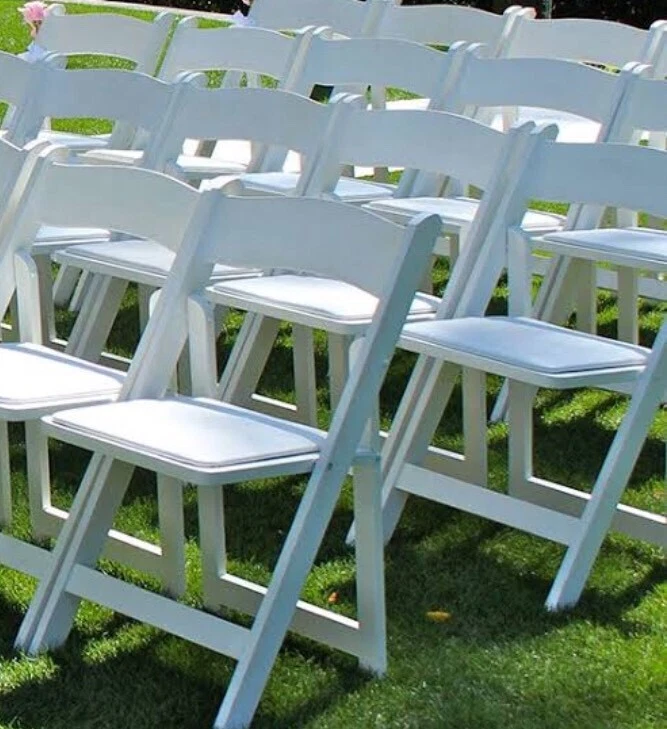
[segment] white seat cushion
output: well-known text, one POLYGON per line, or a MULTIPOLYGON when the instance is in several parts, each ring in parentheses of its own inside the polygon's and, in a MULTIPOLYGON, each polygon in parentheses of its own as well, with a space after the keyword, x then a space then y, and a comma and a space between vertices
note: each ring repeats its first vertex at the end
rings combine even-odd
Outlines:
MULTIPOLYGON (((288 274, 252 279, 245 279, 216 284, 208 289, 213 299, 228 306, 259 311, 271 315, 271 310, 277 318, 290 319, 290 315, 298 312, 324 320, 352 324, 366 323, 373 317, 377 304, 377 297, 350 284, 336 280, 288 274)), ((437 297, 417 293, 409 313, 414 316, 428 316, 434 313, 440 301, 437 297)))
POLYGON ((489 371, 504 374, 493 363, 523 368, 551 375, 555 375, 613 368, 642 367, 649 352, 646 348, 567 329, 533 319, 501 317, 470 317, 457 319, 430 321, 405 325, 400 343, 410 349, 419 349, 418 344, 435 345, 443 350, 443 359, 465 365, 469 355, 489 361, 489 371))
MULTIPOLYGON (((241 175, 238 179, 238 183, 246 192, 285 195, 292 193, 296 189, 299 179, 299 174, 290 172, 268 172, 264 173, 249 173, 241 175)), ((380 198, 390 197, 394 193, 394 188, 390 186, 341 176, 333 192, 337 198, 345 202, 360 203, 380 198)), ((218 189, 231 180, 228 176, 203 182, 201 189, 218 189)))
POLYGON ((541 238, 538 247, 544 241, 548 247, 576 255, 628 265, 634 261, 635 267, 643 266, 660 269, 667 267, 667 232, 636 228, 621 229, 605 228, 599 229, 565 231, 546 235, 541 238))
POLYGON ((108 145, 110 136, 106 134, 102 135, 89 135, 72 133, 49 130, 43 130, 39 132, 37 139, 40 141, 47 141, 54 144, 62 145, 72 150, 84 150, 102 148, 108 145))
MULTIPOLYGON (((168 274, 175 258, 175 253, 156 242, 136 239, 121 241, 114 241, 71 246, 56 253, 54 257, 59 263, 75 265, 99 273, 111 275, 120 275, 124 278, 151 285, 161 285, 168 274)), ((256 275, 259 271, 220 265, 215 265, 212 277, 217 279, 241 276, 256 275)))
POLYGON ((24 343, 2 343, 0 347, 0 410, 15 411, 37 410, 43 412, 74 404, 78 401, 93 402, 113 399, 118 394, 124 378, 124 373, 81 360, 40 345, 24 343))
POLYGON ((83 240, 108 240, 110 234, 108 230, 99 228, 77 227, 67 227, 43 225, 39 228, 36 243, 44 243, 48 244, 60 241, 66 241, 64 242, 83 240))
MULTIPOLYGON (((444 226, 451 225, 457 226, 470 224, 473 220, 479 207, 479 201, 464 197, 447 198, 429 197, 415 197, 413 198, 395 198, 368 203, 365 207, 381 214, 386 214, 397 219, 401 222, 405 222, 419 213, 434 213, 439 215, 442 219, 444 226)), ((565 220, 561 216, 535 211, 528 211, 524 217, 521 225, 528 230, 555 230, 560 228, 565 220)))
POLYGON ((235 465, 308 454, 317 454, 325 436, 321 431, 216 401, 198 398, 168 398, 161 400, 134 400, 59 412, 50 419, 53 424, 99 441, 110 442, 118 448, 137 451, 174 462, 191 469, 213 470, 235 465))
MULTIPOLYGON (((568 143, 596 143, 601 127, 600 123, 567 112, 535 107, 519 107, 517 118, 515 124, 522 124, 531 120, 540 125, 557 124, 559 131, 557 141, 568 143)), ((504 131, 502 114, 498 113, 494 116, 491 126, 496 129, 504 131)))

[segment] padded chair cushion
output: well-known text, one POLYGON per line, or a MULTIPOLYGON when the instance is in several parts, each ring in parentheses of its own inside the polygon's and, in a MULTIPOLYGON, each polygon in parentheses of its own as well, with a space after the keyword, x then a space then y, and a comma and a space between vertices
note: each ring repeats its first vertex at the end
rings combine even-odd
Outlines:
POLYGON ((38 244, 43 243, 54 243, 58 241, 95 240, 108 240, 110 234, 108 230, 98 228, 76 227, 65 227, 44 225, 39 228, 36 241, 38 244))
MULTIPOLYGON (((217 284, 209 288, 216 301, 224 302, 231 306, 250 309, 272 307, 279 313, 281 308, 293 311, 298 311, 315 316, 343 322, 365 322, 371 319, 377 306, 376 297, 350 284, 336 280, 307 276, 285 274, 252 279, 244 279, 217 284)), ((410 311, 412 315, 428 315, 434 313, 440 300, 427 294, 417 293, 410 311)))
MULTIPOLYGON (((127 279, 131 280, 132 272, 137 272, 163 280, 168 274, 175 258, 175 253, 158 243, 151 241, 133 239, 125 241, 114 241, 71 246, 55 254, 54 259, 60 263, 75 265, 102 273, 112 273, 120 268, 127 269, 127 279)), ((243 269, 222 265, 216 265, 211 278, 223 278, 257 274, 256 270, 243 269)))
MULTIPOLYGON (((519 107, 517 118, 515 124, 519 125, 529 121, 533 121, 540 125, 557 124, 559 131, 557 141, 568 143, 592 143, 597 141, 601 126, 599 123, 571 113, 535 107, 519 107)), ((491 126, 496 129, 504 131, 502 115, 497 113, 492 120, 491 126)))
POLYGON ((117 396, 124 378, 123 373, 81 360, 40 345, 24 343, 2 343, 0 347, 0 408, 16 409, 33 407, 41 409, 45 406, 62 404, 78 400, 107 400, 117 396))
POLYGON ((161 400, 135 400, 107 405, 96 406, 58 412, 51 420, 56 425, 132 451, 139 451, 178 462, 187 468, 216 469, 238 464, 317 453, 326 435, 321 431, 216 401, 197 398, 173 398, 161 400))
POLYGON ((601 258, 608 259, 608 254, 632 258, 647 265, 652 264, 667 266, 667 232, 635 228, 621 229, 605 228, 598 229, 566 231, 548 234, 541 239, 548 243, 552 242, 575 246, 578 250, 582 248, 587 249, 594 254, 599 253, 601 258))
MULTIPOLYGON (((479 201, 464 197, 447 198, 415 197, 384 200, 369 203, 366 208, 382 214, 394 215, 407 219, 424 212, 437 214, 443 219, 443 223, 466 225, 472 222, 479 207, 479 201)), ((526 230, 552 230, 562 227, 564 220, 561 216, 535 211, 528 211, 524 217, 522 225, 526 230)))
POLYGON ((567 329, 533 319, 501 317, 470 317, 457 319, 431 321, 409 324, 404 327, 401 342, 421 342, 442 347, 445 359, 466 365, 466 354, 491 361, 553 375, 612 368, 621 368, 643 366, 650 351, 645 348, 567 329))
POLYGON ((111 135, 90 135, 62 132, 51 130, 43 130, 39 132, 37 139, 40 141, 47 141, 54 144, 62 145, 72 150, 84 150, 102 148, 107 146, 111 135))

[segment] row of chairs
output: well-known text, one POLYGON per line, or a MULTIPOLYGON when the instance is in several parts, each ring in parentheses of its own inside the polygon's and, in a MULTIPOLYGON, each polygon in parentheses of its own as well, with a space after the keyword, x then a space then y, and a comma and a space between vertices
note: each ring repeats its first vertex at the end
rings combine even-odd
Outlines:
MULTIPOLYGON (((553 142, 554 131, 523 127, 510 132, 465 247, 457 261, 435 319, 403 325, 441 228, 438 216, 422 216, 401 227, 354 206, 305 198, 233 198, 228 191, 200 191, 152 171, 58 163, 59 152, 39 145, 25 153, 2 142, 4 184, 12 190, 0 221, 3 303, 17 290, 22 342, 2 345, 4 417, 30 417, 29 437, 38 442, 53 437, 91 450, 94 454, 53 553, 1 535, 2 562, 40 578, 40 584, 18 635, 17 645, 31 652, 58 645, 67 638, 80 599, 90 599, 236 658, 239 663, 215 724, 222 728, 248 725, 287 628, 353 653, 368 668, 381 673, 386 665, 380 486, 384 483, 389 517, 392 500, 414 492, 562 542, 569 547, 547 603, 553 609, 574 603, 579 595, 654 414, 666 392, 667 331, 664 322, 652 350, 547 325, 528 318, 527 240, 517 232, 531 196, 667 213, 660 185, 667 165, 665 152, 622 145, 564 145, 553 142), (350 373, 327 433, 215 399, 214 310, 219 295, 210 278, 216 263, 235 267, 297 270, 360 288, 380 301, 353 349, 350 373), (62 226, 98 226, 161 242, 178 253, 126 376, 41 346, 39 292, 30 246, 40 224, 62 226), (593 387, 632 392, 631 404, 581 518, 481 489, 484 479, 483 371, 511 378, 511 484, 534 481, 530 472, 530 408, 536 387, 593 387), (100 573, 94 568, 135 465, 159 472, 162 492, 179 491, 183 482, 198 484, 205 601, 255 615, 252 628, 244 628, 100 573), (228 573, 224 540, 223 483, 295 473, 310 473, 309 483, 267 590, 228 573), (299 592, 330 518, 344 478, 354 464, 359 613, 357 622, 299 602, 299 592), (455 475, 434 468, 426 450, 458 367, 465 368, 467 458, 455 475), (398 336, 401 346, 421 355, 379 463, 378 457, 376 396, 398 336), (510 267, 511 308, 509 317, 487 318, 482 316, 503 267, 510 267), (192 396, 168 394, 178 359, 187 341, 191 356, 192 396)), ((649 260, 667 270, 665 233, 575 230, 552 237, 578 255, 616 237, 616 255, 649 260)), ((163 502, 165 523, 180 520, 163 502)), ((664 519, 655 516, 656 533, 664 540, 664 519)))

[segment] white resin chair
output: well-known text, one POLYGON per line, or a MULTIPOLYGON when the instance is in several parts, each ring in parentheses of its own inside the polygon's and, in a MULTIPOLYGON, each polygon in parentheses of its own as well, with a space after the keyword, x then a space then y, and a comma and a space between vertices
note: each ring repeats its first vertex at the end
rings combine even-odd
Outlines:
MULTIPOLYGON (((215 159, 199 158, 195 169, 191 157, 180 154, 185 138, 210 139, 246 139, 259 143, 256 156, 250 166, 251 171, 241 176, 245 191, 256 194, 282 192, 292 184, 294 177, 281 171, 286 151, 291 148, 301 153, 307 162, 319 154, 341 114, 352 110, 348 103, 323 105, 304 97, 284 91, 265 89, 209 89, 186 84, 179 104, 147 150, 143 161, 147 166, 169 174, 190 179, 193 174, 202 175, 216 163, 215 159), (278 154, 273 156, 270 151, 277 148, 278 154)), ((67 352, 96 361, 106 340, 124 292, 130 280, 150 288, 162 287, 176 253, 149 241, 93 243, 61 250, 55 257, 58 262, 96 275, 96 284, 92 286, 69 339, 67 352)), ((258 272, 217 267, 214 273, 217 280, 252 275, 258 272)))
MULTIPOLYGON (((5 525, 11 522, 11 496, 7 433, 7 422, 25 422, 27 473, 32 534, 41 538, 56 536, 68 514, 51 504, 48 445, 40 429, 39 418, 60 408, 112 401, 118 396, 125 374, 56 351, 41 344, 40 283, 31 253, 33 241, 40 224, 64 227, 101 225, 133 236, 150 237, 177 248, 185 234, 191 210, 180 207, 180 183, 142 170, 91 168, 83 165, 62 168, 52 161, 66 155, 64 148, 38 147, 28 156, 0 221, 0 307, 5 308, 16 291, 20 324, 20 341, 0 345, 0 365, 3 375, 0 384, 0 439, 2 451, 0 476, 0 521, 5 525)), ((167 590, 180 595, 184 589, 184 542, 181 494, 160 480, 158 484, 161 547, 115 531, 110 534, 107 556, 159 576, 167 590)), ((37 577, 43 574, 49 562, 48 552, 5 535, 0 535, 0 562, 37 577)), ((1 141, 2 168, 3 174, 27 156, 1 141)))
MULTIPOLYGON (((338 283, 301 275, 282 274, 255 281, 220 282, 211 289, 218 304, 254 312, 245 321, 219 382, 219 395, 224 400, 297 419, 314 423, 316 386, 312 347, 303 347, 302 342, 312 339, 312 329, 324 329, 328 334, 331 401, 335 405, 346 379, 348 353, 351 342, 363 333, 372 313, 372 303, 338 283), (277 332, 280 320, 292 321, 295 338, 295 361, 296 407, 257 396, 256 389, 277 332)), ((465 171, 489 195, 488 204, 492 206, 505 177, 517 163, 509 161, 533 126, 506 135, 470 119, 441 112, 418 110, 393 111, 354 109, 347 115, 330 140, 303 194, 310 196, 336 197, 340 188, 340 163, 368 165, 393 163, 458 176, 465 171)), ((438 300, 425 294, 420 294, 411 313, 413 317, 430 317, 438 300)), ((448 222, 441 217, 440 241, 449 231, 448 222)), ((558 227, 552 219, 546 230, 558 227)), ((465 224, 468 229, 473 225, 474 216, 465 224)), ((451 200, 454 209, 458 201, 451 200)))
POLYGON ((437 219, 421 218, 405 229, 353 207, 320 200, 279 198, 227 198, 223 194, 183 188, 173 208, 195 210, 186 245, 182 246, 152 316, 118 403, 114 406, 62 412, 44 422, 47 435, 92 449, 94 453, 70 516, 17 637, 16 646, 31 653, 63 644, 69 634, 81 598, 92 600, 238 660, 237 666, 214 725, 221 729, 249 726, 287 628, 355 655, 364 667, 379 674, 386 670, 383 564, 373 427, 368 427, 388 362, 419 280, 423 276, 438 229, 437 219), (380 301, 365 338, 356 349, 354 368, 328 433, 265 416, 210 399, 210 339, 193 337, 194 330, 211 329, 210 305, 201 294, 218 259, 235 266, 291 269, 298 267, 363 288, 380 301), (250 628, 182 604, 96 571, 95 564, 130 475, 136 464, 199 486, 201 538, 205 572, 205 591, 217 586, 216 601, 256 616, 250 628), (308 473, 308 483, 267 588, 228 574, 225 558, 222 491, 232 482, 308 473), (358 621, 300 601, 299 594, 311 567, 350 467, 354 467, 359 528, 357 559, 358 621), (193 352, 193 362, 199 363, 191 398, 168 396, 165 391, 189 331, 190 341, 202 341, 206 351, 193 352))
MULTIPOLYGON (((517 105, 542 108, 542 113, 536 121, 557 123, 561 113, 567 113, 584 124, 594 123, 597 127, 598 141, 606 141, 617 111, 624 100, 624 94, 634 69, 614 74, 572 62, 555 59, 523 59, 485 58, 485 48, 473 44, 454 51, 458 57, 457 68, 440 99, 432 101, 432 107, 481 119, 490 107, 517 105)), ((402 180, 396 198, 369 202, 368 207, 399 221, 423 211, 438 212, 448 224, 449 245, 455 254, 465 243, 466 229, 475 213, 478 202, 465 194, 467 184, 480 185, 467 177, 456 179, 435 176, 412 170, 402 180)), ((526 229, 538 232, 539 227, 557 229, 564 221, 558 217, 531 212, 525 220, 526 229)), ((564 130, 559 126, 559 141, 564 130)))
MULTIPOLYGON (((499 269, 495 257, 479 255, 477 269, 451 285, 436 321, 407 325, 399 345, 420 355, 383 451, 385 538, 393 532, 408 494, 416 494, 567 545, 568 551, 546 603, 553 610, 576 603, 608 526, 631 535, 665 545, 665 516, 617 504, 656 409, 665 396, 665 324, 657 340, 655 351, 530 319, 530 239, 518 228, 528 198, 583 202, 597 209, 610 205, 664 215, 667 206, 659 184, 667 169, 667 152, 622 145, 567 145, 544 141, 537 145, 519 184, 507 188, 505 200, 497 207, 496 226, 487 246, 507 247, 510 273, 510 316, 483 318, 499 269), (592 496, 536 476, 532 459, 532 405, 538 387, 562 389, 593 387, 634 393, 631 405, 593 489, 592 496), (485 371, 509 379, 509 495, 487 490, 485 371), (462 367, 463 375, 465 432, 463 456, 432 447, 430 441, 462 367)), ((609 243, 609 260, 667 270, 667 235, 655 232, 584 230, 589 221, 581 214, 573 230, 544 237, 570 247, 567 255, 575 255, 578 241, 590 251, 600 243, 609 243)))
MULTIPOLYGON (((540 318, 560 323, 570 314, 572 299, 561 295, 566 286, 577 286, 578 293, 576 297, 577 327, 584 331, 595 332, 597 308, 597 288, 601 286, 618 291, 618 338, 633 343, 638 343, 638 314, 637 297, 641 295, 659 301, 667 301, 667 285, 654 266, 650 265, 642 272, 618 263, 611 271, 609 266, 600 269, 596 264, 596 255, 587 256, 589 263, 582 266, 581 259, 575 271, 568 256, 562 257, 546 241, 543 250, 557 254, 536 304, 535 314, 540 318)), ((667 133, 667 80, 652 79, 648 67, 637 67, 631 75, 622 101, 605 136, 605 142, 636 142, 643 131, 667 133)), ((604 250, 611 254, 614 246, 613 234, 604 250)), ((664 221, 649 217, 650 224, 660 227, 664 221)), ((603 251, 602 261, 609 263, 603 251)))

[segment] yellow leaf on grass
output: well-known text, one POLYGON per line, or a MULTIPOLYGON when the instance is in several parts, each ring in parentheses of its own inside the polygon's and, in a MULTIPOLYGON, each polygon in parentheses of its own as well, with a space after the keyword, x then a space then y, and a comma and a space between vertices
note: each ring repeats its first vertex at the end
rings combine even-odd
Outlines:
POLYGON ((445 611, 437 610, 432 611, 428 611, 426 614, 426 618, 432 622, 441 623, 448 622, 452 617, 451 613, 445 611))

